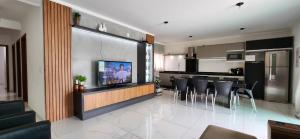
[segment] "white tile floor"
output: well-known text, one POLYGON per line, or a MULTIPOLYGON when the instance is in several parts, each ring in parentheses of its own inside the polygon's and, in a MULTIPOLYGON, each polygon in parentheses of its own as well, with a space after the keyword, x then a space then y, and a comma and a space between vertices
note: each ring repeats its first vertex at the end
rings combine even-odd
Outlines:
POLYGON ((217 105, 214 112, 211 107, 206 110, 204 103, 198 102, 192 106, 189 102, 187 106, 183 101, 174 102, 170 92, 164 91, 163 95, 158 97, 105 114, 85 121, 81 121, 75 117, 52 123, 52 138, 57 139, 119 139, 117 138, 126 139, 198 139, 206 127, 211 124, 239 131, 253 135, 260 139, 267 139, 267 120, 269 119, 293 123, 300 124, 300 121, 294 118, 292 105, 268 102, 264 101, 256 101, 258 109, 256 113, 252 111, 250 102, 246 99, 241 102, 236 111, 232 112, 229 109, 218 106, 217 105))

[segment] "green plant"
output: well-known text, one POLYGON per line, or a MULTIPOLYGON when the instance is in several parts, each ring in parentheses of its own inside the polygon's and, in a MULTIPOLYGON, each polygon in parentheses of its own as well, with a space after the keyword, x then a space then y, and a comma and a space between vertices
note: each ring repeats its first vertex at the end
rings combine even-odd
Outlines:
POLYGON ((155 76, 155 80, 154 81, 156 88, 160 88, 160 83, 161 81, 159 76, 155 76))
POLYGON ((74 19, 75 18, 81 17, 80 13, 78 12, 74 12, 73 15, 74 19))
POLYGON ((76 81, 77 79, 80 83, 84 83, 87 79, 87 77, 82 75, 77 75, 75 78, 76 81))
POLYGON ((159 76, 155 76, 155 83, 160 83, 161 81, 159 76))

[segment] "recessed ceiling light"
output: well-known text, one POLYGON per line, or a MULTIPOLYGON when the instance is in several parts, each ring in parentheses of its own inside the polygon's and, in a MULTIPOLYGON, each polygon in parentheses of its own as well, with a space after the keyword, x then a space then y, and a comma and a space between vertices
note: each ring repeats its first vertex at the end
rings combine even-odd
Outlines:
POLYGON ((237 7, 242 7, 240 6, 244 5, 244 2, 239 2, 235 4, 237 7))
POLYGON ((241 31, 245 30, 247 28, 240 28, 241 31))
POLYGON ((166 24, 170 23, 167 21, 162 22, 165 24, 166 24))

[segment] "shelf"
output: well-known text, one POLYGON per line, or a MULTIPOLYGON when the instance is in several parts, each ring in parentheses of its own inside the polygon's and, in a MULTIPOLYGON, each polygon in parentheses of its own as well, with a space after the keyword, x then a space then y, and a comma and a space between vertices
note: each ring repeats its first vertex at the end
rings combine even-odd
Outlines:
POLYGON ((87 31, 101 34, 109 36, 118 38, 131 41, 137 42, 139 43, 144 42, 139 40, 138 40, 130 38, 129 38, 122 36, 106 32, 101 31, 94 29, 78 25, 72 25, 73 28, 75 28, 87 31))

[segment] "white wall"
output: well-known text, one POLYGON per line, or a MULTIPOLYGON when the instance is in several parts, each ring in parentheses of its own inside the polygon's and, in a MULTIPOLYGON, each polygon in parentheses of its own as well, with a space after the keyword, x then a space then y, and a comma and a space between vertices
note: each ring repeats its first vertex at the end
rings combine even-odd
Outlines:
POLYGON ((43 31, 43 12, 42 7, 31 7, 33 8, 29 9, 27 15, 23 18, 21 23, 22 27, 21 34, 22 36, 25 32, 26 33, 27 43, 27 56, 28 84, 28 101, 29 107, 33 109, 41 119, 45 119, 45 88, 44 83, 45 85, 44 74, 44 54, 43 31))
POLYGON ((11 37, 8 35, 7 35, 0 33, 0 44, 5 45, 10 45, 11 43, 11 37))
POLYGON ((6 49, 5 47, 1 47, 0 45, 0 86, 6 86, 6 49))
MULTIPOLYGON (((293 77, 293 102, 295 105, 297 113, 298 112, 300 112, 300 72, 299 74, 300 70, 300 66, 298 67, 296 67, 296 59, 294 59, 293 77)), ((294 50, 295 55, 293 56, 296 56, 296 49, 299 48, 300 48, 300 22, 294 26, 292 31, 293 31, 294 38, 294 42, 295 52, 294 50)))
POLYGON ((129 41, 113 37, 111 37, 95 33, 85 31, 77 29, 73 29, 72 34, 72 67, 74 76, 79 75, 83 75, 87 76, 87 83, 86 81, 87 88, 92 88, 97 87, 97 72, 96 61, 100 60, 123 61, 132 62, 132 82, 135 83, 137 82, 137 42, 129 41))

